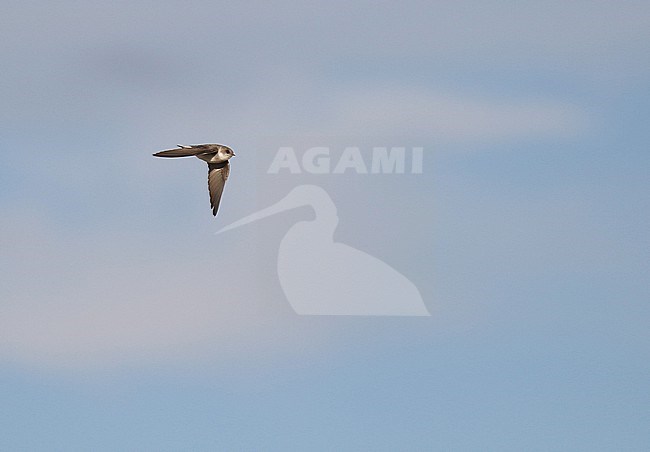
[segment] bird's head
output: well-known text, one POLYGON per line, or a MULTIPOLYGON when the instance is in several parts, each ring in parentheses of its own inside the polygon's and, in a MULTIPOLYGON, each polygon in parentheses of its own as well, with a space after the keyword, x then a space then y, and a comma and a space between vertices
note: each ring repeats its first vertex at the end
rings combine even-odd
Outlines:
POLYGON ((235 156, 235 153, 229 147, 221 145, 217 153, 219 160, 224 161, 226 161, 235 156))

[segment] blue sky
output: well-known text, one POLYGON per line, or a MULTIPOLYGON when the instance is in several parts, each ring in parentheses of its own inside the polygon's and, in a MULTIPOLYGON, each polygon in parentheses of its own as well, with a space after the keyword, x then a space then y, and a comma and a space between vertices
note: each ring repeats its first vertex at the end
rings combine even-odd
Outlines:
POLYGON ((0 256, 0 449, 5 450, 575 450, 644 450, 649 442, 650 314, 648 282, 650 208, 649 155, 650 6, 645 2, 407 2, 396 6, 371 2, 117 2, 62 2, 8 2, 2 6, 1 51, 0 256), (276 268, 279 241, 295 222, 313 217, 307 207, 284 213, 223 236, 213 232, 279 199, 298 184, 316 184, 327 190, 339 212, 335 239, 379 258, 409 278, 418 288, 432 317, 354 317, 296 316, 278 283, 276 268), (423 175, 326 175, 265 173, 279 147, 330 146, 335 154, 348 146, 424 146, 423 175), (150 154, 183 143, 226 142, 237 154, 218 218, 210 216, 203 164, 196 160, 162 161, 150 154))

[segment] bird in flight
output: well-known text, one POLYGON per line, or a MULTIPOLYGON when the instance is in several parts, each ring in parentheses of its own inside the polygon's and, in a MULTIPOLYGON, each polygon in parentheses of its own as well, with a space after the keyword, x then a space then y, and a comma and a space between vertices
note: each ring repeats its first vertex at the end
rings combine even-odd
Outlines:
POLYGON ((212 210, 214 217, 217 213, 225 184, 229 176, 230 170, 229 159, 235 155, 231 148, 227 146, 219 144, 203 144, 199 145, 177 145, 178 149, 165 150, 153 154, 153 156, 170 158, 194 156, 208 163, 208 185, 212 210))

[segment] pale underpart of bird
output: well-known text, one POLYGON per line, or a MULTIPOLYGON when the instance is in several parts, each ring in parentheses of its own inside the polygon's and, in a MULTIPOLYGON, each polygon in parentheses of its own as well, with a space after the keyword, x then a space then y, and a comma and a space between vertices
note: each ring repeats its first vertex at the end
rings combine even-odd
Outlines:
POLYGON ((231 148, 227 146, 219 144, 202 144, 198 145, 177 145, 178 149, 165 150, 153 154, 153 156, 171 158, 194 156, 208 163, 208 185, 212 210, 214 217, 217 213, 225 184, 229 176, 230 170, 229 159, 235 155, 231 148))

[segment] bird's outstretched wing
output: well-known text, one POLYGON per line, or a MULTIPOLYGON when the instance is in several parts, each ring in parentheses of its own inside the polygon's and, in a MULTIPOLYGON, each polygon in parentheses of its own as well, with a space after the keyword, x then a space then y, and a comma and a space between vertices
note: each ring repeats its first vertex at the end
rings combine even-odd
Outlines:
POLYGON ((216 216, 219 206, 226 180, 228 179, 230 168, 228 161, 220 163, 208 163, 209 170, 208 171, 208 185, 212 210, 214 216, 216 216))
POLYGON ((196 155, 216 153, 219 145, 205 144, 203 145, 181 146, 180 144, 178 149, 165 150, 156 153, 152 156, 161 157, 179 157, 198 156, 196 155))

